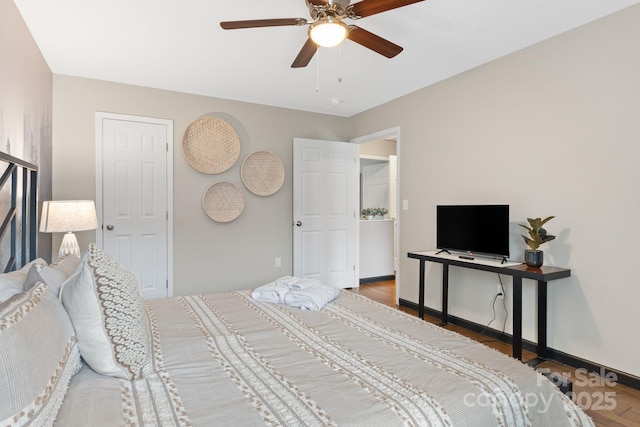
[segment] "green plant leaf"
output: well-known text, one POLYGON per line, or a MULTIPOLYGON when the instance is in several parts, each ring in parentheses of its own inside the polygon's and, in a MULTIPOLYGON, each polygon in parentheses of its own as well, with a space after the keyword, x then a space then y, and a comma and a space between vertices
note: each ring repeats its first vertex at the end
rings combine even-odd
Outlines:
POLYGON ((556 216, 550 216, 543 219, 539 217, 535 218, 526 218, 529 226, 522 224, 518 224, 522 227, 527 230, 530 237, 522 236, 531 250, 537 250, 541 244, 555 239, 555 236, 549 235, 545 229, 542 226, 556 216))
POLYGON ((541 220, 540 225, 541 228, 545 223, 554 218, 556 217, 554 216, 550 216, 548 217, 543 220, 541 220))
POLYGON ((546 236, 542 238, 540 243, 545 243, 549 241, 553 240, 557 237, 556 236, 550 235, 546 235, 546 236))
POLYGON ((538 242, 527 237, 523 235, 521 235, 523 238, 528 247, 532 250, 536 250, 539 246, 539 242, 538 242))

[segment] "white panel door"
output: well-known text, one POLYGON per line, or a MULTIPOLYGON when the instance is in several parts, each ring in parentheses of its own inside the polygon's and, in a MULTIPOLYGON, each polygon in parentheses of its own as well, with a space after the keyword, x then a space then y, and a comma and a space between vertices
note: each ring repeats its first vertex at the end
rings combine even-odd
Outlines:
POLYGON ((102 198, 101 202, 102 236, 102 245, 105 251, 114 257, 121 264, 135 273, 140 283, 143 299, 167 297, 169 272, 168 261, 168 195, 167 186, 168 130, 166 124, 101 118, 102 136, 102 198))
POLYGON ((356 171, 359 148, 356 144, 340 142, 301 139, 295 138, 294 142, 293 181, 294 201, 293 214, 294 242, 293 255, 294 275, 301 277, 315 278, 340 288, 357 287, 359 283, 356 270, 356 224, 359 217, 357 213, 357 176, 356 171))

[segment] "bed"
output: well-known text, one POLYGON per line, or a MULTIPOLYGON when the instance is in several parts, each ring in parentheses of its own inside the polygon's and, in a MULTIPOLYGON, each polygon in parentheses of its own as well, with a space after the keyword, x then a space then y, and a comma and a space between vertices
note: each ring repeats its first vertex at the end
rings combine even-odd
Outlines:
POLYGON ((590 418, 543 376, 527 366, 488 347, 345 289, 321 310, 303 310, 284 304, 264 303, 253 298, 251 290, 185 296, 143 301, 135 276, 93 244, 81 260, 70 256, 49 265, 39 258, 0 276, 0 291, 10 282, 20 284, 0 305, 0 426, 21 425, 90 426, 404 426, 594 426, 590 418))
POLYGON ((27 261, 35 258, 36 252, 37 226, 36 228, 38 166, 0 151, 0 249, 2 253, 0 257, 0 272, 7 272, 15 269, 16 265, 24 265, 27 261))

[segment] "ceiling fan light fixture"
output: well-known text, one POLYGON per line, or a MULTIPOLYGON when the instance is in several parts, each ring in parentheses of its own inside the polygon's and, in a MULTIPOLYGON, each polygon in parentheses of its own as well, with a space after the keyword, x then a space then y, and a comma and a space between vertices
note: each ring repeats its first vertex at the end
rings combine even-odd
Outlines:
POLYGON ((347 37, 348 27, 340 20, 329 16, 320 19, 312 24, 309 29, 309 37, 318 45, 324 47, 334 47, 341 43, 347 37))

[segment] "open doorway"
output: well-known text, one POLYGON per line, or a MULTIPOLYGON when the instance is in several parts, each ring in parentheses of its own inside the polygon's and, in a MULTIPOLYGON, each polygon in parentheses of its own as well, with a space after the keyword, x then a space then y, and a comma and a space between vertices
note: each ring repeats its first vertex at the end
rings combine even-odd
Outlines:
POLYGON ((398 199, 399 189, 398 171, 399 147, 399 127, 351 140, 359 145, 360 151, 360 192, 359 201, 361 216, 358 229, 359 251, 358 255, 359 277, 361 284, 392 280, 398 280, 399 232, 399 203, 398 199), (369 213, 378 215, 369 218, 369 213), (380 210, 385 214, 379 216, 380 210))

